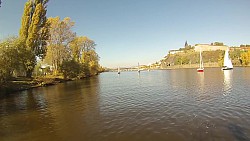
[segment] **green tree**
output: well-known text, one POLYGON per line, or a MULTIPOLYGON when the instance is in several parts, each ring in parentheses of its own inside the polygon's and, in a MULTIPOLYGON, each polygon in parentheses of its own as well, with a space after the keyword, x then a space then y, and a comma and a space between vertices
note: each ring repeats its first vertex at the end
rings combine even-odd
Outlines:
POLYGON ((62 20, 60 20, 60 17, 51 18, 53 17, 47 19, 50 26, 49 29, 50 35, 51 35, 48 42, 48 52, 45 58, 45 62, 53 66, 56 75, 57 73, 62 62, 66 60, 71 60, 71 53, 69 44, 73 41, 75 37, 75 33, 71 30, 74 25, 74 24, 69 17, 67 17, 62 20))
POLYGON ((64 78, 74 78, 78 77, 82 70, 82 68, 81 64, 80 64, 74 60, 64 60, 60 66, 60 70, 63 74, 64 78))
POLYGON ((22 63, 26 54, 28 54, 22 49, 24 48, 23 46, 24 44, 16 37, 11 37, 7 39, 0 43, 0 79, 1 79, 0 81, 6 80, 11 77, 13 76, 14 72, 16 72, 16 74, 23 68, 23 64, 22 63))
POLYGON ((70 47, 72 54, 73 59, 77 62, 80 63, 82 53, 84 52, 84 37, 75 37, 70 44, 70 47))
POLYGON ((89 52, 90 55, 89 68, 90 75, 94 75, 98 74, 100 68, 99 65, 99 57, 97 53, 93 50, 89 52))
POLYGON ((224 56, 225 52, 219 52, 218 57, 219 55, 218 60, 218 64, 221 68, 223 66, 224 58, 224 56))
POLYGON ((242 65, 245 66, 249 65, 250 61, 250 51, 248 51, 241 54, 242 65))
POLYGON ((87 37, 83 37, 83 48, 82 46, 83 51, 81 57, 81 63, 84 64, 85 72, 85 74, 90 75, 95 75, 98 71, 99 64, 98 66, 99 57, 97 53, 96 54, 95 49, 96 45, 95 42, 87 37))
POLYGON ((218 46, 223 46, 225 44, 221 42, 214 42, 213 45, 218 46))
POLYGON ((27 52, 30 55, 26 57, 25 67, 26 75, 27 77, 31 77, 33 71, 36 64, 36 57, 43 59, 45 57, 46 53, 46 45, 47 45, 46 41, 48 40, 49 36, 49 32, 48 28, 49 26, 47 22, 46 13, 46 9, 48 1, 49 0, 28 0, 25 5, 20 28, 19 35, 21 39, 25 44, 27 52))
POLYGON ((83 37, 83 47, 82 45, 83 52, 81 58, 82 63, 89 63, 91 58, 90 54, 90 50, 91 51, 95 50, 95 46, 96 46, 95 42, 87 37, 83 37))
POLYGON ((95 51, 95 47, 96 45, 94 41, 85 36, 81 36, 83 37, 76 37, 70 44, 70 46, 72 54, 73 59, 79 63, 81 63, 82 64, 84 68, 83 71, 84 75, 94 75, 98 73, 99 67, 99 57, 97 53, 95 51))

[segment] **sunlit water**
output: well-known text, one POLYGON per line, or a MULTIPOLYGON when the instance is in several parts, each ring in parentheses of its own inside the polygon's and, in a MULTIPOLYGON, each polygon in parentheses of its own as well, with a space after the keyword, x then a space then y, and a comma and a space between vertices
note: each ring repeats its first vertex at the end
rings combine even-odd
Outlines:
POLYGON ((232 71, 221 71, 220 68, 205 69, 205 73, 197 73, 195 69, 166 70, 158 71, 142 71, 139 76, 138 72, 123 72, 119 75, 114 72, 104 73, 92 78, 83 80, 70 82, 53 86, 34 89, 13 94, 0 99, 0 141, 15 141, 19 140, 32 141, 59 140, 58 141, 125 141, 164 141, 168 140, 183 141, 189 140, 192 141, 215 141, 219 140, 228 141, 250 141, 250 68, 236 68, 232 71))

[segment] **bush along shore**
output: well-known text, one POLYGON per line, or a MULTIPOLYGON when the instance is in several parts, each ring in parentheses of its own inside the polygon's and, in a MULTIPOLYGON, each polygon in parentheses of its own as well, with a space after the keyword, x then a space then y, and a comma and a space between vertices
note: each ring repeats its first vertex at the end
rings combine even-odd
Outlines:
MULTIPOLYGON (((16 92, 32 89, 33 88, 44 87, 59 84, 57 83, 62 83, 70 81, 73 81, 79 79, 83 79, 88 78, 94 76, 94 75, 85 76, 80 78, 65 78, 61 76, 43 76, 31 78, 21 77, 16 77, 11 79, 0 85, 0 96, 5 96, 3 95, 10 94, 16 92)), ((96 74, 97 75, 100 73, 96 74)))
POLYGON ((64 82, 71 80, 72 79, 68 79, 53 77, 42 77, 32 78, 18 77, 16 78, 12 78, 11 80, 7 81, 0 86, 0 93, 1 95, 8 94, 16 92, 30 89, 40 87, 53 85, 64 82))

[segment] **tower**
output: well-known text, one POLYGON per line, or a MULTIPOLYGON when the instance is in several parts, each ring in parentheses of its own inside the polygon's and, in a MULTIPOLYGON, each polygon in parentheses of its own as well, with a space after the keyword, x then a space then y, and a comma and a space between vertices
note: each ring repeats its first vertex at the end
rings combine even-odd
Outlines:
POLYGON ((187 48, 188 46, 188 44, 186 40, 184 48, 187 48))

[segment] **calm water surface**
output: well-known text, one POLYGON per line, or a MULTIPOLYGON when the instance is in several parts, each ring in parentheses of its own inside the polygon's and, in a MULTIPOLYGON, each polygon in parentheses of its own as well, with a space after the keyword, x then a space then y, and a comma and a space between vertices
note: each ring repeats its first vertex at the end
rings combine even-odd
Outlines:
POLYGON ((219 140, 224 141, 250 141, 250 68, 236 68, 232 71, 222 71, 218 68, 205 69, 205 73, 197 73, 195 69, 165 70, 159 71, 141 72, 139 76, 137 72, 122 72, 119 76, 113 72, 100 74, 99 76, 88 79, 60 84, 59 85, 35 89, 13 94, 0 99, 0 141, 18 141, 20 140, 33 141, 57 140, 60 141, 105 141, 163 141, 167 140, 184 141, 188 140, 193 141, 215 141, 219 140))

